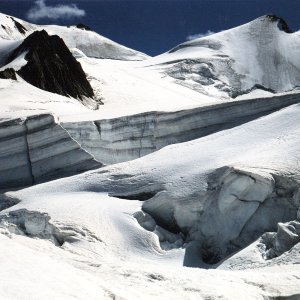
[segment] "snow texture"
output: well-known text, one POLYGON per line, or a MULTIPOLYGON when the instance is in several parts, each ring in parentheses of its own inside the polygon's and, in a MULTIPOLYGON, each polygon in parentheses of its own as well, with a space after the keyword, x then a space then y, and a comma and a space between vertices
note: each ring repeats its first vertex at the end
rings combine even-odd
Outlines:
MULTIPOLYGON (((43 91, 21 80, 0 79, 0 278, 0 299, 268 299, 298 299, 300 295, 299 275, 300 257, 300 153, 300 115, 298 43, 299 33, 289 33, 286 23, 276 17, 266 16, 234 29, 185 43, 160 56, 152 58, 114 43, 92 32, 73 27, 39 26, 0 14, 0 63, 36 28, 61 36, 81 64, 96 94, 104 103, 94 112, 74 99, 43 91), (69 177, 64 176, 87 170, 87 172, 69 177), (21 186, 35 184, 26 188, 21 186)), ((23 64, 21 55, 18 62, 9 66, 16 69, 23 64)))
POLYGON ((266 90, 274 93, 286 91, 299 87, 299 75, 300 65, 298 60, 299 52, 299 32, 292 33, 288 30, 283 30, 287 24, 281 19, 274 16, 263 16, 247 24, 206 37, 195 39, 179 45, 168 52, 146 61, 146 65, 159 69, 173 77, 177 83, 196 89, 203 93, 225 97, 236 97, 256 89, 266 90))

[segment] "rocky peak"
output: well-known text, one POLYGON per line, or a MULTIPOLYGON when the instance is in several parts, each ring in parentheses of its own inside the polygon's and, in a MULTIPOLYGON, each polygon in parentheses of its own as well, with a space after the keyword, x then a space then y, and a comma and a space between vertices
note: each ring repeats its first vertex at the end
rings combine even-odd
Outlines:
POLYGON ((29 62, 17 72, 24 80, 37 87, 47 91, 67 96, 71 96, 81 100, 85 97, 93 98, 94 94, 93 90, 79 62, 74 58, 62 39, 55 35, 49 36, 45 30, 40 31, 35 31, 24 40, 24 42, 11 53, 7 61, 9 63, 18 57, 22 53, 27 52, 24 59, 29 62))
POLYGON ((82 23, 80 23, 75 26, 78 28, 84 30, 91 31, 91 28, 88 26, 82 23))
POLYGON ((8 79, 17 80, 16 74, 15 70, 11 68, 8 68, 2 71, 0 71, 0 79, 8 79))
POLYGON ((287 33, 293 33, 293 32, 289 27, 286 21, 282 18, 275 15, 266 15, 265 17, 272 22, 278 22, 278 25, 279 29, 287 33))

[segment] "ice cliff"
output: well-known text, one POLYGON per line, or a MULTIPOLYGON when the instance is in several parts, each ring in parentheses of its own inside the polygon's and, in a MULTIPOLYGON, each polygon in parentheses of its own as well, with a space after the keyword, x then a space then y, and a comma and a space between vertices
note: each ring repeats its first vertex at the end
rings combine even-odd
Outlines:
POLYGON ((293 94, 231 102, 208 106, 187 110, 172 112, 152 112, 117 118, 82 122, 74 122, 62 123, 62 125, 79 144, 87 151, 91 153, 100 161, 106 164, 110 164, 134 159, 156 151, 168 145, 187 141, 199 138, 221 130, 239 125, 284 107, 295 103, 299 103, 300 96, 297 92, 293 94))
POLYGON ((26 117, 19 119, 1 120, 0 125, 0 187, 4 188, 30 185, 56 178, 74 174, 101 166, 101 163, 97 162, 94 157, 82 149, 59 124, 55 123, 53 116, 48 114, 41 114, 34 116, 26 117))

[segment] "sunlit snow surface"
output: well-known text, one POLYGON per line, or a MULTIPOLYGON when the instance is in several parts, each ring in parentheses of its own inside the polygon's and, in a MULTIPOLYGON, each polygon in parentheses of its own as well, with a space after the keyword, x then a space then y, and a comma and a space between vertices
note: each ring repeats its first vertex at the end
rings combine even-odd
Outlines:
MULTIPOLYGON (((300 148, 299 139, 300 105, 296 104, 243 125, 182 144, 172 145, 139 159, 87 172, 83 174, 1 194, 0 199, 8 208, 0 212, 0 298, 7 299, 248 299, 269 299, 300 295, 299 243, 295 243, 284 253, 273 258, 267 257, 259 229, 260 223, 273 232, 277 231, 268 223, 293 221, 299 218, 299 175, 300 148), (214 264, 206 264, 202 255, 205 237, 224 257, 214 264), (230 252, 229 240, 242 245, 238 251, 230 252), (166 227, 164 222, 170 221, 179 228, 166 227), (252 233, 250 240, 245 240, 244 233, 252 233)), ((151 59, 141 61, 145 56, 92 33, 55 26, 44 26, 48 31, 62 36, 82 65, 96 93, 105 104, 96 111, 91 111, 76 100, 42 91, 23 81, 0 80, 1 121, 28 115, 47 112, 53 113, 58 121, 100 120, 150 111, 173 111, 220 103, 233 100, 223 91, 214 87, 205 87, 201 90, 177 83, 166 68, 172 60, 190 59, 213 56, 213 51, 199 46, 205 39, 188 42, 186 48, 151 59), (115 51, 107 51, 94 46, 100 41, 101 45, 108 43, 115 51), (95 59, 99 50, 107 59, 95 59), (86 40, 90 46, 90 53, 84 48, 86 40)), ((210 37, 213 42, 223 40, 222 51, 237 60, 233 67, 235 72, 250 75, 239 82, 239 88, 248 89, 254 83, 264 81, 261 75, 264 71, 255 58, 256 49, 249 38, 251 24, 210 37), (246 58, 253 57, 252 61, 239 56, 241 47, 246 50, 246 58)), ((269 42, 287 62, 288 67, 281 72, 279 92, 291 91, 296 85, 288 85, 296 78, 291 63, 298 69, 298 34, 287 35, 272 25, 266 34, 275 34, 276 39, 269 42), (287 49, 279 48, 279 44, 287 45, 287 49)), ((17 31, 12 19, 0 14, 0 22, 10 29, 0 28, 0 56, 4 57, 24 36, 17 31)), ((270 92, 255 90, 250 94, 240 96, 236 100, 273 96, 270 92)), ((33 25, 19 20, 29 31, 37 28, 33 25)), ((273 86, 276 76, 270 76, 265 82, 273 86)), ((21 59, 10 66, 17 68, 23 64, 21 59)), ((288 238, 298 238, 296 230, 288 238)), ((232 80, 230 76, 221 80, 232 80)))
POLYGON ((55 293, 71 298, 74 291, 73 287, 75 281, 89 291, 91 299, 98 297, 100 291, 108 296, 113 294, 128 298, 167 297, 178 298, 215 297, 220 296, 226 299, 262 299, 267 296, 287 295, 299 293, 299 273, 297 247, 277 260, 267 262, 258 254, 254 243, 243 260, 234 259, 232 265, 228 259, 226 268, 241 269, 250 268, 250 270, 226 271, 196 269, 183 267, 186 251, 185 246, 167 251, 161 249, 157 235, 142 228, 133 216, 141 209, 142 202, 134 200, 126 200, 108 196, 118 194, 123 195, 145 190, 160 190, 175 209, 182 209, 182 205, 189 203, 189 196, 199 194, 197 201, 201 204, 201 196, 207 189, 208 174, 221 167, 229 166, 257 174, 280 174, 297 180, 299 169, 299 105, 295 105, 281 111, 239 127, 184 144, 173 145, 140 159, 72 177, 47 183, 9 194, 22 202, 2 213, 23 209, 48 213, 51 217, 51 222, 63 230, 75 231, 77 240, 70 242, 65 242, 61 248, 54 247, 51 242, 13 235, 9 238, 2 234, 1 238, 8 241, 2 249, 1 257, 7 261, 3 264, 0 272, 12 274, 17 263, 26 270, 38 261, 38 268, 33 267, 29 275, 18 275, 9 281, 10 290, 2 290, 5 296, 11 296, 20 289, 27 290, 30 296, 30 283, 36 275, 35 283, 43 292, 42 298, 55 293), (60 286, 64 282, 71 287, 69 294, 61 287, 55 290, 45 279, 53 273, 60 286), (13 264, 7 264, 10 257, 16 257, 13 264), (20 259, 20 250, 27 259, 20 259), (61 261, 58 271, 54 265, 61 261), (46 273, 46 277, 38 275, 46 273))
POLYGON ((178 83, 211 95, 222 97, 238 96, 259 87, 269 91, 278 92, 287 91, 299 86, 299 70, 300 66, 298 58, 299 53, 299 32, 288 33, 280 29, 279 20, 268 16, 263 16, 247 24, 206 37, 196 39, 179 45, 168 52, 148 60, 143 63, 150 67, 161 70, 173 77, 178 83))

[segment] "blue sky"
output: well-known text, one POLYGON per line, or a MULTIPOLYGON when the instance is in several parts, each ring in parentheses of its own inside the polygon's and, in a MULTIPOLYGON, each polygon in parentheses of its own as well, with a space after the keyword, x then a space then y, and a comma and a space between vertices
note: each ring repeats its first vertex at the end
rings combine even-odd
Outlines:
POLYGON ((103 35, 127 46, 151 55, 156 55, 166 51, 190 37, 195 37, 199 34, 205 34, 209 32, 216 32, 240 25, 265 14, 275 14, 283 17, 294 31, 300 29, 300 0, 118 0, 70 1, 46 0, 32 1, 10 0, 0 0, 0 11, 9 14, 41 24, 56 23, 63 25, 69 25, 81 22, 89 26, 95 31, 103 35), (61 6, 57 10, 57 5, 61 6))

